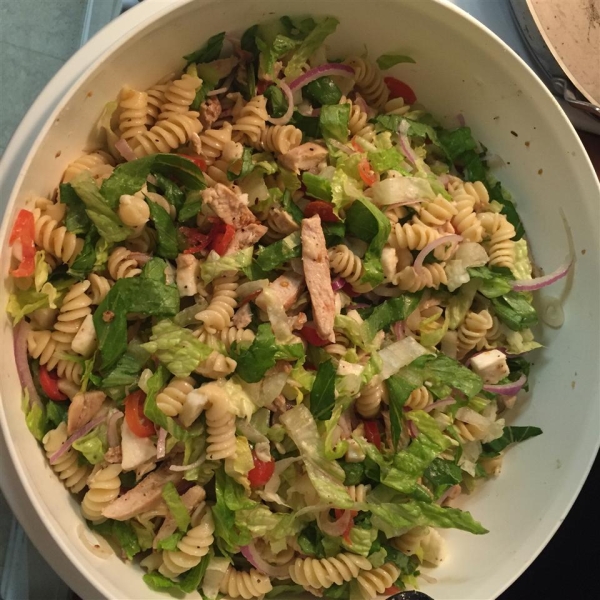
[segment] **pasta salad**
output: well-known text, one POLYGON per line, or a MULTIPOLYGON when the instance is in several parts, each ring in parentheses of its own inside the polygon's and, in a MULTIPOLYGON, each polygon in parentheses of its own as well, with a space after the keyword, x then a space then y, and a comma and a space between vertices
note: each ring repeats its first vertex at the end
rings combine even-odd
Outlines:
POLYGON ((53 197, 33 197, 17 215, 10 238, 14 289, 7 308, 14 322, 15 358, 23 389, 23 408, 30 431, 41 443, 54 472, 79 501, 85 522, 126 560, 140 562, 150 588, 176 593, 200 590, 205 598, 293 597, 306 592, 319 597, 369 599, 417 587, 420 569, 438 565, 447 554, 442 529, 451 528, 484 535, 485 527, 455 505, 458 497, 499 474, 507 447, 542 433, 537 427, 508 426, 504 418, 528 383, 528 352, 538 347, 530 328, 539 320, 530 293, 566 275, 568 264, 547 276, 534 279, 524 229, 509 194, 489 172, 485 150, 465 124, 445 129, 422 107, 410 86, 385 71, 414 59, 392 53, 373 58, 332 55, 325 42, 338 26, 336 18, 282 18, 250 27, 239 39, 220 32, 184 59, 184 68, 144 90, 125 86, 99 117, 104 144, 70 163, 53 197))

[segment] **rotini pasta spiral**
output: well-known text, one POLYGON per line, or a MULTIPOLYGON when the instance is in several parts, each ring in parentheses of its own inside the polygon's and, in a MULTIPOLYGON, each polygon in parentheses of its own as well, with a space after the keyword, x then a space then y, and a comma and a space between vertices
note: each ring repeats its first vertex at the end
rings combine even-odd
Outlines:
POLYGON ((176 377, 169 382, 169 384, 156 396, 156 402, 159 409, 168 416, 173 417, 177 416, 181 411, 188 395, 194 388, 194 381, 189 377, 184 378, 176 377))
MULTIPOLYGON (((81 382, 83 374, 83 366, 81 362, 65 358, 57 361, 56 370, 58 376, 61 380, 65 380, 78 386, 81 382)), ((64 355, 66 356, 69 354, 65 352, 64 355)))
POLYGON ((488 264, 492 266, 508 268, 512 270, 515 266, 515 247, 512 239, 516 234, 514 227, 506 218, 505 216, 497 213, 483 213, 479 215, 479 221, 485 231, 487 237, 489 238, 485 245, 488 252, 489 258, 488 264))
POLYGON ((310 558, 297 558, 289 568, 290 579, 300 585, 326 589, 335 584, 340 585, 345 582, 356 578, 362 570, 366 571, 371 570, 372 565, 364 556, 346 553, 341 553, 336 556, 322 559, 310 558))
POLYGON ((231 141, 232 133, 232 127, 230 123, 226 122, 221 129, 209 129, 204 131, 200 136, 200 150, 199 154, 211 163, 222 155, 223 151, 231 141))
POLYGON ((148 97, 146 92, 138 91, 128 87, 124 87, 121 91, 120 96, 119 106, 121 110, 119 116, 119 128, 122 139, 129 140, 147 131, 146 126, 146 122, 148 107, 148 97))
POLYGON ((392 246, 397 249, 420 250, 433 241, 440 237, 440 233, 435 229, 426 225, 417 219, 415 222, 403 224, 397 223, 392 228, 388 242, 392 246))
POLYGON ((471 442, 480 440, 485 436, 485 432, 482 428, 475 424, 471 423, 467 423, 457 418, 454 422, 454 426, 462 443, 471 442))
POLYGON ((273 589, 269 577, 253 568, 248 572, 236 570, 233 566, 229 566, 220 585, 220 592, 228 597, 234 599, 241 598, 248 600, 255 598, 261 598, 267 593, 273 589))
POLYGON ((196 367, 195 372, 196 372, 205 377, 212 379, 218 379, 226 376, 234 372, 237 366, 237 364, 235 360, 222 354, 215 350, 203 361, 196 367))
POLYGON ((126 246, 130 251, 148 253, 153 251, 156 246, 157 240, 157 234, 156 230, 148 227, 141 227, 139 231, 136 231, 134 235, 129 237, 126 241, 126 246))
POLYGON ((114 500, 119 496, 121 484, 119 476, 122 470, 120 464, 113 464, 101 469, 89 477, 87 481, 88 490, 83 498, 81 506, 82 515, 88 520, 94 522, 98 522, 104 520, 102 516, 102 511, 114 500))
POLYGON ((433 400, 431 393, 427 388, 427 387, 423 385, 416 389, 412 391, 407 400, 404 406, 411 409, 416 410, 421 410, 430 404, 433 400))
POLYGON ((475 201, 474 206, 475 211, 479 212, 488 208, 490 200, 489 194, 484 184, 480 181, 474 182, 464 182, 464 192, 474 198, 475 201))
POLYGON ((368 123, 369 118, 367 113, 357 103, 353 103, 350 99, 345 96, 342 96, 339 103, 349 105, 350 109, 350 113, 348 127, 351 136, 358 136, 372 143, 375 138, 375 130, 372 124, 368 123))
POLYGON ((480 243, 483 238, 483 228, 474 211, 476 199, 465 191, 464 186, 459 188, 452 195, 458 213, 452 218, 451 222, 455 229, 456 233, 460 234, 468 241, 480 243))
POLYGON ((388 100, 385 104, 383 110, 386 114, 395 115, 402 115, 410 111, 410 105, 405 104, 404 99, 401 97, 388 100))
MULTIPOLYGON (((78 454, 74 449, 70 448, 51 466, 59 478, 72 493, 78 493, 86 486, 86 482, 90 471, 89 467, 84 466, 79 464, 78 454)), ((46 455, 49 459, 67 440, 67 424, 63 422, 55 429, 48 432, 42 440, 46 455)))
POLYGON ((214 540, 213 534, 214 530, 214 525, 211 511, 207 508, 198 525, 192 527, 178 543, 176 551, 163 551, 163 563, 159 568, 160 573, 172 579, 179 575, 193 568, 199 564, 203 556, 207 554, 214 540))
POLYGON ((405 268, 397 275, 397 284, 400 289, 414 293, 424 288, 431 288, 438 289, 440 285, 447 283, 447 277, 445 272, 443 263, 422 264, 422 268, 418 270, 411 266, 405 268))
POLYGON ((476 348, 478 350, 486 349, 487 350, 497 348, 500 344, 501 339, 504 337, 504 330, 502 325, 497 317, 493 314, 492 319, 492 326, 486 333, 485 337, 477 343, 476 348))
POLYGON ((209 333, 214 333, 220 331, 229 327, 234 313, 237 306, 236 293, 238 276, 238 272, 227 272, 214 280, 213 285, 213 295, 208 307, 204 310, 196 314, 196 319, 204 323, 205 330, 209 333))
POLYGON ((233 131, 242 134, 243 138, 247 140, 249 144, 254 145, 258 144, 266 127, 266 122, 268 115, 266 108, 266 98, 261 95, 253 97, 240 111, 239 117, 234 120, 233 131))
POLYGON ((222 460, 235 454, 236 446, 236 435, 235 416, 230 410, 227 400, 222 398, 217 398, 211 397, 211 407, 206 411, 207 441, 208 444, 206 454, 208 460, 222 460))
POLYGON ((159 153, 167 153, 187 143, 193 133, 199 133, 203 127, 198 119, 200 113, 193 111, 189 111, 184 113, 171 113, 168 118, 158 121, 150 130, 136 136, 133 140, 131 144, 135 154, 139 158, 149 155, 159 153))
POLYGON ((161 105, 161 110, 158 116, 158 121, 171 120, 174 115, 187 115, 190 107, 195 98, 197 89, 202 85, 202 80, 196 76, 184 74, 181 78, 171 82, 165 92, 165 102, 161 105))
POLYGON ((397 224, 399 220, 404 218, 408 215, 406 208, 401 205, 392 205, 386 207, 383 211, 384 215, 388 218, 393 226, 397 224))
POLYGON ((493 321, 491 315, 486 309, 478 313, 469 311, 461 325, 459 326, 457 335, 458 345, 458 356, 461 357, 477 346, 480 341, 485 338, 487 331, 493 327, 493 321))
POLYGON ((233 327, 226 328, 215 333, 208 333, 203 326, 194 331, 194 334, 200 341, 208 345, 213 349, 218 350, 223 346, 227 351, 235 341, 237 344, 246 343, 250 343, 254 340, 255 334, 249 329, 245 329, 233 327))
POLYGON ((109 274, 114 281, 123 278, 133 277, 139 275, 141 271, 136 260, 131 257, 131 251, 126 248, 119 246, 112 251, 109 257, 107 266, 109 274))
POLYGON ((263 131, 261 135, 260 140, 256 145, 258 149, 262 149, 270 152, 284 154, 299 146, 302 140, 302 131, 292 125, 276 125, 272 126, 267 126, 263 131))
POLYGON ((383 79, 381 72, 378 67, 369 61, 358 57, 352 57, 345 62, 354 69, 355 75, 356 86, 362 95, 368 103, 378 109, 384 106, 388 99, 389 95, 389 91, 383 79))
POLYGON ((387 402, 388 396, 388 392, 387 385, 381 379, 380 375, 375 375, 364 387, 355 401, 355 409, 363 418, 372 418, 378 415, 380 411, 380 407, 382 400, 387 402))
POLYGON ((371 491, 371 485, 359 484, 358 485, 348 486, 346 487, 347 491, 351 498, 353 502, 360 503, 366 502, 366 498, 367 494, 371 491))
POLYGON ((376 569, 361 573, 357 578, 357 582, 360 593, 363 600, 374 600, 378 594, 384 593, 386 589, 392 587, 400 575, 400 571, 398 567, 392 563, 387 563, 376 569))
POLYGON ((88 277, 88 281, 91 283, 88 291, 90 296, 92 305, 99 305, 105 298, 114 283, 113 281, 96 273, 91 273, 88 277))
POLYGON ((349 339, 344 335, 338 332, 334 332, 335 334, 335 342, 327 345, 323 348, 325 352, 334 358, 336 362, 343 358, 349 349, 352 345, 349 339))
POLYGON ((360 281, 364 273, 364 267, 361 259, 357 256, 345 245, 338 245, 328 249, 330 268, 338 275, 354 286, 360 281))
POLYGON ((168 84, 158 84, 146 90, 147 98, 147 104, 146 121, 145 123, 148 128, 154 125, 160 113, 165 102, 165 93, 168 88, 168 84))
POLYGON ((205 179, 208 185, 213 187, 218 183, 231 187, 233 182, 228 181, 227 172, 230 166, 228 162, 224 159, 220 159, 215 161, 212 165, 209 165, 205 173, 205 179))
POLYGON ((90 306, 92 303, 91 299, 86 293, 90 286, 90 282, 86 280, 74 284, 64 298, 54 328, 53 337, 57 342, 70 345, 81 326, 84 320, 91 312, 90 306))
POLYGON ((69 164, 63 175, 63 182, 68 183, 78 175, 83 172, 87 171, 97 183, 110 176, 114 168, 114 159, 107 153, 103 151, 96 151, 89 154, 83 155, 69 164))
POLYGON ((39 359, 40 365, 45 365, 48 370, 53 370, 61 360, 61 355, 69 350, 69 344, 57 342, 52 336, 52 332, 48 330, 40 330, 38 331, 30 330, 27 337, 28 351, 30 356, 35 359, 39 359))
POLYGON ((65 226, 59 226, 58 222, 53 219, 47 214, 41 215, 38 208, 34 210, 35 230, 34 239, 37 246, 41 248, 47 253, 59 259, 64 263, 71 264, 75 259, 83 247, 84 239, 77 238, 75 234, 69 232, 65 226))
POLYGON ((433 201, 423 203, 419 211, 419 219, 424 224, 433 227, 438 227, 451 220, 458 212, 457 207, 439 194, 433 201))

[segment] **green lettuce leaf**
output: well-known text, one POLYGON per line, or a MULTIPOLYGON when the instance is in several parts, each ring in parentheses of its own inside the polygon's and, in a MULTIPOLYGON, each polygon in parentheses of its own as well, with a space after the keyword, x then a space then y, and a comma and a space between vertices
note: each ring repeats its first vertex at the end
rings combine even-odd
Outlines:
POLYGON ((539 435, 543 433, 540 428, 532 426, 506 426, 503 431, 503 435, 499 438, 488 443, 482 445, 482 456, 491 457, 499 455, 505 448, 514 443, 518 443, 539 435))
POLYGON ((368 161, 375 172, 380 173, 393 169, 396 170, 400 170, 403 158, 396 148, 392 147, 392 148, 383 149, 367 153, 368 161))
POLYGON ((475 267, 467 268, 470 278, 478 280, 478 291, 488 298, 495 298, 508 293, 512 290, 511 281, 515 279, 510 270, 505 268, 490 268, 483 266, 481 267, 475 267))
POLYGON ((157 543, 157 550, 165 550, 174 551, 178 549, 177 546, 178 543, 182 538, 185 534, 184 531, 176 531, 176 532, 165 538, 161 540, 157 543))
POLYGON ((141 550, 136 533, 130 522, 126 521, 118 521, 109 519, 101 523, 94 524, 87 522, 91 529, 97 532, 104 537, 113 538, 123 551, 124 555, 131 561, 141 550))
POLYGON ((384 301, 373 309, 365 320, 365 326, 371 340, 380 331, 388 331, 392 324, 406 319, 415 310, 419 303, 421 297, 420 293, 415 294, 405 293, 398 297, 384 301))
POLYGON ((139 375, 150 358, 150 354, 145 350, 137 340, 132 340, 129 344, 126 351, 121 357, 113 369, 108 372, 102 380, 100 386, 102 388, 111 388, 123 386, 130 386, 138 382, 139 375))
POLYGON ((58 402, 48 401, 45 407, 46 411, 46 416, 48 421, 52 426, 54 428, 58 427, 62 422, 67 422, 68 412, 68 407, 64 405, 65 403, 58 402))
POLYGON ((83 234, 87 233, 92 225, 92 223, 86 212, 86 207, 73 188, 69 183, 64 183, 59 185, 59 192, 60 202, 66 205, 65 225, 68 231, 77 234, 83 234))
POLYGON ((92 225, 86 235, 83 247, 68 270, 68 274, 79 279, 84 279, 93 271, 96 264, 96 247, 99 241, 99 236, 96 228, 92 225))
POLYGON ((405 63, 416 63, 416 61, 412 58, 410 56, 397 54, 383 54, 376 59, 378 67, 382 70, 386 70, 398 64, 405 63))
POLYGON ((225 32, 221 32, 210 37, 206 43, 198 50, 182 57, 187 61, 184 70, 192 63, 205 63, 210 62, 219 58, 225 38, 225 32))
POLYGON ((178 214, 178 219, 180 222, 184 222, 194 218, 200 212, 202 204, 202 197, 199 190, 191 190, 186 193, 184 202, 178 214))
MULTIPOLYGON (((60 292, 50 283, 47 283, 42 286, 42 290, 38 292, 33 288, 25 290, 17 290, 9 295, 9 299, 6 308, 7 313, 13 318, 13 324, 15 325, 27 315, 38 309, 47 307, 56 308, 56 302, 61 301, 65 294, 64 290, 60 292)), ((72 283, 74 280, 68 280, 72 283)))
POLYGON ((399 442, 402 429, 403 411, 403 407, 411 393, 417 386, 409 382, 397 374, 387 379, 383 385, 387 385, 389 396, 389 413, 393 447, 397 448, 399 442))
POLYGON ((328 360, 320 364, 317 371, 316 377, 311 390, 310 397, 310 406, 313 416, 317 419, 322 421, 331 418, 335 399, 335 388, 336 368, 332 361, 328 360))
POLYGON ((158 242, 155 252, 158 256, 170 259, 175 259, 178 255, 177 232, 174 224, 166 210, 156 202, 151 201, 146 198, 150 211, 150 216, 154 224, 157 234, 158 242))
POLYGON ((315 117, 305 116, 299 113, 297 109, 296 109, 290 122, 292 124, 300 130, 303 134, 302 142, 305 142, 311 139, 317 139, 322 138, 322 136, 319 123, 320 123, 319 117, 315 117))
POLYGON ((300 232, 296 231, 282 239, 258 250, 256 257, 256 262, 261 269, 266 272, 271 271, 284 264, 293 258, 300 257, 302 249, 300 232))
POLYGON ((525 234, 525 230, 522 222, 518 214, 515 206, 511 199, 510 195, 502 186, 498 181, 492 186, 488 184, 488 188, 491 201, 497 201, 502 207, 501 213, 505 215, 507 219, 515 228, 515 235, 513 239, 515 241, 519 241, 525 234))
POLYGON ((219 276, 229 271, 238 271, 251 265, 253 252, 253 246, 243 249, 233 254, 223 256, 215 260, 209 260, 211 255, 203 264, 201 268, 201 276, 204 283, 209 283, 219 276))
POLYGON ((106 424, 101 424, 89 432, 89 433, 73 442, 72 447, 83 455, 90 464, 95 465, 101 463, 104 459, 104 455, 108 449, 107 432, 106 424))
POLYGON ((436 457, 424 472, 424 478, 432 487, 435 499, 440 498, 445 491, 454 485, 462 482, 463 476, 463 470, 454 462, 436 457))
POLYGON ((256 44, 260 51, 259 61, 263 73, 270 75, 274 75, 274 65, 277 60, 298 46, 298 42, 282 34, 278 34, 269 44, 260 37, 256 36, 256 44))
POLYGON ((179 530, 183 532, 187 531, 191 521, 190 515, 188 510, 185 506, 177 490, 172 482, 168 482, 162 489, 161 495, 176 523, 179 530))
POLYGON ((267 98, 267 108, 269 115, 279 119, 281 117, 287 112, 288 104, 284 94, 280 87, 276 85, 270 85, 265 91, 263 95, 267 98))
POLYGON ((342 547, 354 553, 365 557, 369 556, 370 550, 374 541, 377 537, 377 529, 366 529, 358 527, 352 527, 348 536, 350 540, 349 543, 346 539, 342 539, 342 547))
POLYGON ((41 442, 43 438, 49 429, 48 422, 44 405, 40 402, 35 402, 30 405, 28 389, 24 389, 22 398, 21 407, 25 415, 26 423, 29 430, 35 438, 37 440, 41 442))
POLYGON ((156 181, 155 185, 151 185, 152 189, 164 196, 167 201, 178 210, 179 212, 185 202, 186 196, 185 192, 176 184, 167 177, 158 172, 153 174, 156 181))
POLYGON ((319 121, 322 134, 325 139, 333 138, 340 142, 346 142, 348 139, 348 125, 350 114, 350 104, 330 104, 322 107, 320 112, 319 121))
POLYGON ((332 198, 331 181, 323 177, 316 176, 306 171, 302 175, 302 181, 306 188, 306 195, 319 199, 331 202, 332 198))
POLYGON ((531 303, 527 294, 513 291, 498 297, 491 298, 491 302, 496 314, 502 323, 514 331, 519 331, 530 328, 538 322, 537 312, 531 303))
POLYGON ((324 105, 337 105, 341 98, 342 94, 339 88, 330 77, 321 77, 311 82, 302 88, 302 93, 305 98, 310 101, 313 107, 320 107, 324 105))

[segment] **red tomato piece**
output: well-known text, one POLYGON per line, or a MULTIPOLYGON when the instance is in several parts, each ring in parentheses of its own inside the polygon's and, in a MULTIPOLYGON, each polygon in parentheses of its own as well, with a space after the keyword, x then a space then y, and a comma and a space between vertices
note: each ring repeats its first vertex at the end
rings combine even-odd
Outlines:
POLYGON ((211 240, 210 236, 201 232, 196 228, 182 226, 178 228, 180 232, 186 239, 186 241, 190 246, 183 251, 186 254, 191 254, 199 252, 205 249, 209 244, 211 240))
POLYGON ((52 401, 63 401, 67 400, 67 396, 61 392, 58 386, 59 378, 55 371, 49 371, 43 364, 39 369, 39 381, 44 392, 52 401))
POLYGON ((365 435, 367 441, 373 444, 379 449, 381 449, 382 442, 381 437, 379 430, 378 423, 373 420, 363 420, 364 425, 365 435))
POLYGON ((329 341, 321 338, 318 334, 315 327, 313 323, 306 323, 300 331, 300 335, 305 341, 314 346, 322 347, 330 343, 329 341))
POLYGON ((210 234, 212 240, 211 245, 211 249, 218 253, 220 256, 224 255, 235 234, 235 228, 231 225, 223 223, 213 225, 210 234))
POLYGON ((182 157, 186 158, 195 164, 201 171, 205 172, 207 168, 207 166, 206 162, 203 158, 199 157, 195 157, 190 155, 184 154, 178 154, 178 156, 182 156, 182 157))
POLYGON ((304 208, 304 217, 309 218, 317 214, 318 214, 323 222, 337 222, 341 219, 334 214, 334 205, 326 201, 316 200, 311 202, 304 208))
POLYGON ((367 159, 365 158, 358 164, 358 168, 359 174, 366 186, 372 186, 377 180, 377 176, 367 159))
POLYGON ((251 487, 260 487, 265 485, 270 479, 274 473, 275 465, 273 460, 266 462, 259 459, 254 451, 252 451, 252 455, 254 464, 254 468, 248 472, 248 477, 251 487))
POLYGON ((356 139, 354 136, 351 141, 351 144, 355 151, 356 151, 363 154, 364 150, 356 140, 356 139))
POLYGON ((384 81, 390 92, 389 98, 392 99, 402 97, 405 103, 411 105, 415 103, 417 99, 415 93, 409 85, 398 79, 393 77, 385 77, 384 81))
POLYGON ((35 233, 35 224, 33 214, 29 210, 21 209, 18 214, 9 239, 9 245, 11 246, 18 240, 21 244, 21 261, 18 267, 10 271, 11 276, 18 278, 32 276, 35 270, 35 243, 34 239, 35 233))
POLYGON ((399 587, 395 586, 391 586, 384 591, 384 595, 389 595, 397 593, 401 591, 401 590, 399 587))
POLYGON ((133 433, 138 437, 148 437, 156 433, 154 424, 145 416, 143 411, 146 395, 142 390, 138 390, 126 396, 125 403, 125 418, 128 426, 133 433))

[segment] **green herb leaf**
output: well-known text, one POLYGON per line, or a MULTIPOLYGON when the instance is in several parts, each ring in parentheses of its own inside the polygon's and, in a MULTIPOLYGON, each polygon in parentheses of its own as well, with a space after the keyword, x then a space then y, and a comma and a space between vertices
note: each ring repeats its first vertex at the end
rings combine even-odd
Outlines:
POLYGON ((59 189, 60 202, 66 205, 67 209, 65 219, 65 225, 68 231, 77 234, 83 234, 87 233, 92 225, 91 221, 87 214, 85 205, 70 184, 60 184, 59 189))
POLYGON ((150 216, 154 223, 158 236, 158 244, 155 252, 159 256, 170 259, 174 259, 178 256, 177 232, 174 224, 169 214, 164 208, 157 203, 146 198, 150 211, 150 216))
POLYGON ((335 384, 336 368, 332 361, 328 360, 320 364, 318 368, 316 377, 310 395, 310 401, 311 411, 315 418, 319 420, 326 420, 331 418, 335 399, 335 384))
POLYGON ((191 521, 189 511, 185 506, 177 490, 172 482, 167 482, 163 488, 161 494, 168 508, 176 523, 179 530, 183 532, 187 531, 191 521))
POLYGON ((256 256, 256 262, 260 268, 267 272, 271 271, 287 262, 293 258, 301 257, 301 242, 300 233, 297 231, 270 245, 259 249, 256 256))
POLYGON ((400 375, 396 374, 387 379, 382 385, 387 385, 389 396, 389 413, 393 447, 397 448, 399 442, 402 429, 403 413, 403 408, 411 393, 417 387, 401 377, 400 375))
POLYGON ((305 98, 311 102, 314 107, 320 107, 324 105, 337 105, 339 102, 342 96, 341 90, 339 88, 330 77, 321 77, 309 83, 302 89, 302 93, 305 98))
POLYGON ((334 105, 326 105, 322 106, 319 118, 320 128, 324 139, 333 138, 340 142, 346 142, 348 139, 348 125, 350 114, 350 104, 336 104, 334 105))
POLYGON ((327 201, 331 201, 332 199, 331 181, 322 177, 317 176, 305 171, 302 175, 302 181, 306 188, 306 193, 308 196, 327 201))
POLYGON ((200 212, 202 204, 202 197, 199 190, 191 190, 186 193, 184 202, 178 214, 178 219, 180 222, 184 222, 194 218, 200 212))
POLYGON ((273 117, 280 118, 287 112, 288 104, 284 94, 280 87, 276 85, 271 85, 265 90, 264 95, 267 99, 267 112, 273 117))
POLYGON ((290 123, 297 127, 303 133, 303 137, 302 141, 305 142, 311 139, 318 139, 322 137, 320 126, 320 121, 319 117, 311 117, 302 115, 296 110, 293 115, 290 123))
POLYGON ((467 268, 470 278, 479 280, 478 291, 488 298, 494 298, 509 293, 512 289, 511 282, 514 278, 510 269, 502 268, 490 268, 483 266, 481 267, 475 267, 467 268))
POLYGON ((512 224, 516 232, 513 240, 516 241, 520 240, 525 234, 525 230, 522 222, 518 214, 514 204, 508 197, 508 195, 499 182, 497 182, 492 186, 488 185, 490 200, 496 201, 502 205, 502 213, 506 216, 508 221, 512 224))
POLYGON ((416 61, 412 58, 410 56, 397 54, 384 54, 380 56, 376 60, 378 67, 382 70, 386 70, 398 64, 405 63, 416 63, 416 61))
POLYGON ((514 331, 519 331, 529 328, 538 322, 537 313, 526 294, 512 291, 499 297, 492 298, 491 301, 496 314, 501 321, 514 331))
POLYGON ((207 42, 198 50, 183 57, 186 63, 184 70, 192 63, 205 63, 210 62, 219 58, 225 37, 225 32, 221 32, 209 38, 207 42))
POLYGON ((79 279, 85 279, 92 271, 95 265, 96 259, 96 245, 99 239, 98 233, 95 227, 92 224, 86 236, 82 250, 78 253, 73 263, 68 270, 68 274, 79 279))
POLYGON ((514 443, 518 443, 539 435, 543 433, 540 428, 532 426, 506 426, 503 431, 503 435, 499 438, 482 446, 482 456, 489 457, 497 456, 508 446, 514 443))
POLYGON ((365 321, 365 326, 369 334, 369 339, 372 339, 380 331, 388 331, 392 324, 406 319, 416 308, 420 301, 421 293, 414 294, 406 293, 397 298, 393 298, 385 301, 375 307, 365 321))
POLYGON ((158 190, 177 211, 179 211, 183 205, 187 195, 171 180, 158 172, 153 174, 156 180, 155 186, 158 190))

